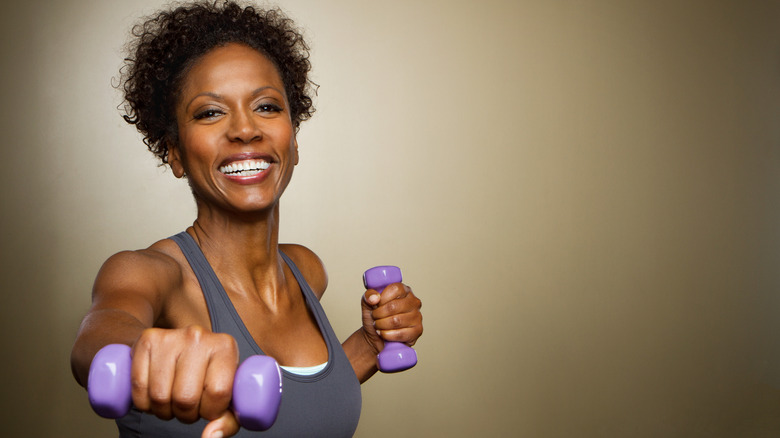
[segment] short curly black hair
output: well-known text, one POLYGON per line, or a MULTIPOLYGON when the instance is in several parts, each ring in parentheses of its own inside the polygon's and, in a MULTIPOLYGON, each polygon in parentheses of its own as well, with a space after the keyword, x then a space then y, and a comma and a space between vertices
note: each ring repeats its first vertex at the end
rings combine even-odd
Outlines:
POLYGON ((307 78, 311 69, 308 46, 292 21, 278 9, 261 10, 250 6, 242 6, 233 1, 204 2, 200 1, 181 5, 162 11, 133 27, 131 40, 127 49, 129 54, 120 72, 120 86, 125 98, 123 118, 144 135, 144 143, 164 164, 168 162, 168 144, 178 144, 178 133, 175 109, 183 78, 195 62, 213 48, 232 43, 242 43, 259 51, 275 65, 283 82, 289 103, 291 119, 296 132, 301 122, 310 118, 314 111, 312 97, 315 85, 307 78))

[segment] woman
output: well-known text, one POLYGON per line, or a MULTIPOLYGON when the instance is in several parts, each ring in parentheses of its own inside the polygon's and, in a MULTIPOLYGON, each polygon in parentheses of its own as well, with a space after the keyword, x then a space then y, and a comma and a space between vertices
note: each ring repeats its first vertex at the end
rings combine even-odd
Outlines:
POLYGON ((339 345, 318 301, 327 287, 327 276, 320 258, 303 246, 278 243, 279 201, 298 161, 297 128, 314 112, 310 100, 308 49, 291 22, 278 11, 261 11, 227 2, 220 5, 194 4, 163 12, 134 29, 135 42, 123 75, 128 121, 141 131, 150 150, 172 169, 174 176, 188 180, 197 205, 197 219, 184 233, 158 241, 145 250, 120 252, 107 260, 95 280, 92 305, 81 326, 71 355, 75 380, 85 386, 91 360, 101 347, 114 342, 132 346, 133 412, 117 422, 121 436, 248 436, 229 409, 232 381, 239 361, 253 354, 267 354, 283 365, 284 395, 277 423, 263 436, 350 436, 355 432, 360 410, 360 384, 376 373, 376 354, 388 340, 413 345, 422 332, 421 301, 403 284, 390 285, 381 295, 370 289, 362 297, 362 326, 339 345))

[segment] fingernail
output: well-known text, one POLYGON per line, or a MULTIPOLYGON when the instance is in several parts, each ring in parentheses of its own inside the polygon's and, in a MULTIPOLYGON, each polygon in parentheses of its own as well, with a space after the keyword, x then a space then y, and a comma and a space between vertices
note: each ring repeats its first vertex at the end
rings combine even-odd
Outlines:
POLYGON ((223 431, 219 430, 218 430, 211 434, 211 438, 223 438, 224 434, 223 431))

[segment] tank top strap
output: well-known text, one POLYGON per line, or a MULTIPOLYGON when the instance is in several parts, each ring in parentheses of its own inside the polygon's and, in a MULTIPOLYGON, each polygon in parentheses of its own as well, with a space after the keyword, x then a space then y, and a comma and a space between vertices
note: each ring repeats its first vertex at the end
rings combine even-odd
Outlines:
POLYGON ((328 321, 323 308, 306 280, 295 263, 284 253, 280 251, 281 256, 293 274, 304 296, 306 302, 309 308, 313 313, 323 335, 328 343, 334 339, 335 335, 328 321))
POLYGON ((220 332, 219 322, 220 318, 216 318, 214 313, 217 308, 217 296, 213 293, 207 293, 215 290, 222 286, 199 247, 192 237, 185 231, 170 237, 177 244, 188 261, 201 287, 205 300, 206 300, 213 332, 220 332))
POLYGON ((234 307, 222 285, 202 251, 191 235, 185 231, 171 237, 179 246, 187 259, 200 284, 203 295, 206 301, 213 332, 227 333, 233 336, 239 344, 240 357, 241 361, 254 354, 264 354, 252 337, 234 307))

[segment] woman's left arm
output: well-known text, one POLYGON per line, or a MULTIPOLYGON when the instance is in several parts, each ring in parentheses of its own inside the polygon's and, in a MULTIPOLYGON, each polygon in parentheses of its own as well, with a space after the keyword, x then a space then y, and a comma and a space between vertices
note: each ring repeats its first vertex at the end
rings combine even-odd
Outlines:
MULTIPOLYGON (((361 384, 377 372, 377 355, 384 347, 384 341, 402 342, 412 347, 423 332, 421 308, 421 301, 415 296, 410 287, 398 282, 386 287, 381 294, 372 289, 366 291, 361 300, 362 326, 343 342, 342 346, 361 384)), ((328 279, 323 263, 315 253, 303 246, 286 244, 281 246, 284 252, 293 259, 317 298, 321 299, 327 287, 328 279)))

